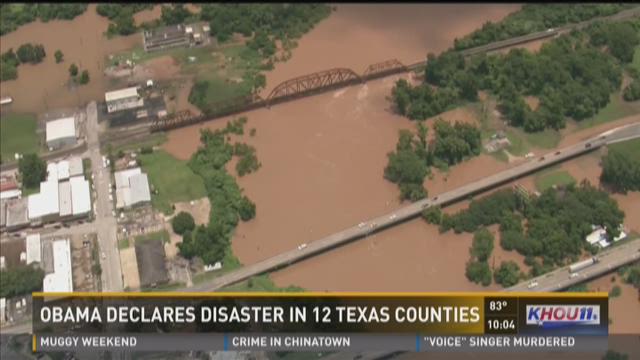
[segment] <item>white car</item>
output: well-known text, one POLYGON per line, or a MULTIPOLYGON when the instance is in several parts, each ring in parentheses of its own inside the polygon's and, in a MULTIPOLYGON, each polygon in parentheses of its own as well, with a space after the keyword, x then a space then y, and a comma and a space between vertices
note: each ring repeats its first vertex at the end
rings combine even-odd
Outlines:
POLYGON ((538 282, 534 281, 532 282, 528 285, 529 290, 530 289, 534 288, 538 286, 538 282))
POLYGON ((307 247, 307 245, 308 244, 304 243, 298 246, 298 250, 301 250, 307 247))
POLYGON ((396 214, 392 214, 389 218, 391 220, 395 219, 397 216, 396 214))
POLYGON ((101 256, 103 260, 106 259, 106 255, 103 251, 101 254, 101 256))
POLYGON ((358 227, 361 228, 365 226, 366 224, 363 222, 362 222, 358 224, 358 227))
POLYGON ((571 273, 570 276, 570 278, 575 278, 579 276, 579 273, 575 272, 576 273, 571 273))

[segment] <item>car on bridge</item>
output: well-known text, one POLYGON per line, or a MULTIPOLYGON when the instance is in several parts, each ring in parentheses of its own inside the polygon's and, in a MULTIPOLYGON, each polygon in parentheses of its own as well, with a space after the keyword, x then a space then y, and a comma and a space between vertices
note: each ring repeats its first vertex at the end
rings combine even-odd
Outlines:
POLYGON ((532 281, 534 282, 529 283, 528 287, 527 285, 528 289, 530 289, 534 288, 538 286, 538 282, 536 281, 532 281))

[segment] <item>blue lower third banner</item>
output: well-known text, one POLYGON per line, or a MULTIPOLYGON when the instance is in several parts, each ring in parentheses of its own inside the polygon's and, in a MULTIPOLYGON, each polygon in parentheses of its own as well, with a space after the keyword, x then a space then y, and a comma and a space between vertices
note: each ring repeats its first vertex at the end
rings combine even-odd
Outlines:
POLYGON ((189 334, 180 333, 168 334, 150 334, 133 333, 129 334, 45 334, 33 336, 33 352, 80 351, 105 351, 114 350, 137 351, 292 351, 307 352, 346 351, 398 351, 421 352, 475 352, 479 351, 494 352, 534 352, 539 351, 550 352, 599 352, 606 351, 608 344, 608 336, 527 335, 477 335, 438 336, 414 334, 310 333, 280 333, 276 334, 244 333, 222 334, 211 333, 189 334))

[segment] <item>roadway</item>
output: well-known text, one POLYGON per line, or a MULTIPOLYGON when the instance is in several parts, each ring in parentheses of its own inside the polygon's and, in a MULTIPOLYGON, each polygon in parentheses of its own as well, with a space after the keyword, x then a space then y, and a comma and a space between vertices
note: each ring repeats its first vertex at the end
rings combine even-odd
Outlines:
POLYGON ((640 238, 621 245, 615 246, 608 250, 597 255, 599 260, 597 263, 578 271, 574 277, 570 277, 569 266, 554 271, 521 283, 505 290, 512 292, 530 291, 545 292, 560 291, 585 281, 605 274, 621 266, 640 260, 640 238), (530 289, 528 285, 536 282, 538 285, 530 289))
POLYGON ((364 222, 307 244, 302 248, 294 249, 274 256, 223 275, 208 282, 182 290, 193 292, 202 292, 213 291, 263 273, 283 267, 368 235, 376 231, 395 225, 419 215, 425 209, 432 206, 444 206, 496 187, 539 170, 594 150, 610 142, 615 142, 640 136, 640 122, 610 130, 594 137, 544 155, 522 164, 431 198, 425 199, 411 204, 392 212, 364 222))
POLYGON ((109 167, 103 167, 102 156, 100 149, 99 134, 100 130, 98 122, 97 103, 94 101, 87 106, 86 114, 87 112, 87 137, 88 151, 92 166, 92 170, 93 182, 96 193, 96 199, 94 199, 94 206, 96 210, 95 219, 92 226, 97 234, 100 251, 105 255, 100 257, 100 261, 102 270, 102 291, 107 292, 115 292, 123 290, 123 279, 122 274, 116 234, 117 228, 116 218, 113 214, 113 207, 112 202, 109 198, 110 192, 111 173, 109 167))

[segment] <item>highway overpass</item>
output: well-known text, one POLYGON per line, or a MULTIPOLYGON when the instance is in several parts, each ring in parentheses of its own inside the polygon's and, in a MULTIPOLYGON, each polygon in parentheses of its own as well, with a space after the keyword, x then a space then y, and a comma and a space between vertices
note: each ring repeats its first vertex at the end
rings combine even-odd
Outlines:
POLYGON ((568 266, 543 275, 511 287, 505 290, 511 292, 530 291, 545 292, 560 291, 593 278, 603 275, 621 266, 640 260, 640 238, 621 245, 614 246, 608 250, 597 255, 599 261, 594 264, 575 273, 572 277, 568 266), (538 283, 535 287, 529 288, 529 284, 538 283))
POLYGON ((357 239, 365 237, 370 234, 385 228, 390 227, 417 216, 425 209, 431 206, 444 206, 465 199, 482 192, 496 187, 555 164, 568 160, 594 150, 610 142, 615 142, 625 139, 640 137, 640 122, 611 130, 565 148, 553 151, 522 164, 436 196, 413 203, 390 213, 366 221, 307 244, 303 247, 298 248, 285 252, 251 265, 246 266, 199 285, 184 289, 184 291, 197 292, 213 291, 263 273, 287 266, 293 263, 318 254, 357 239))

